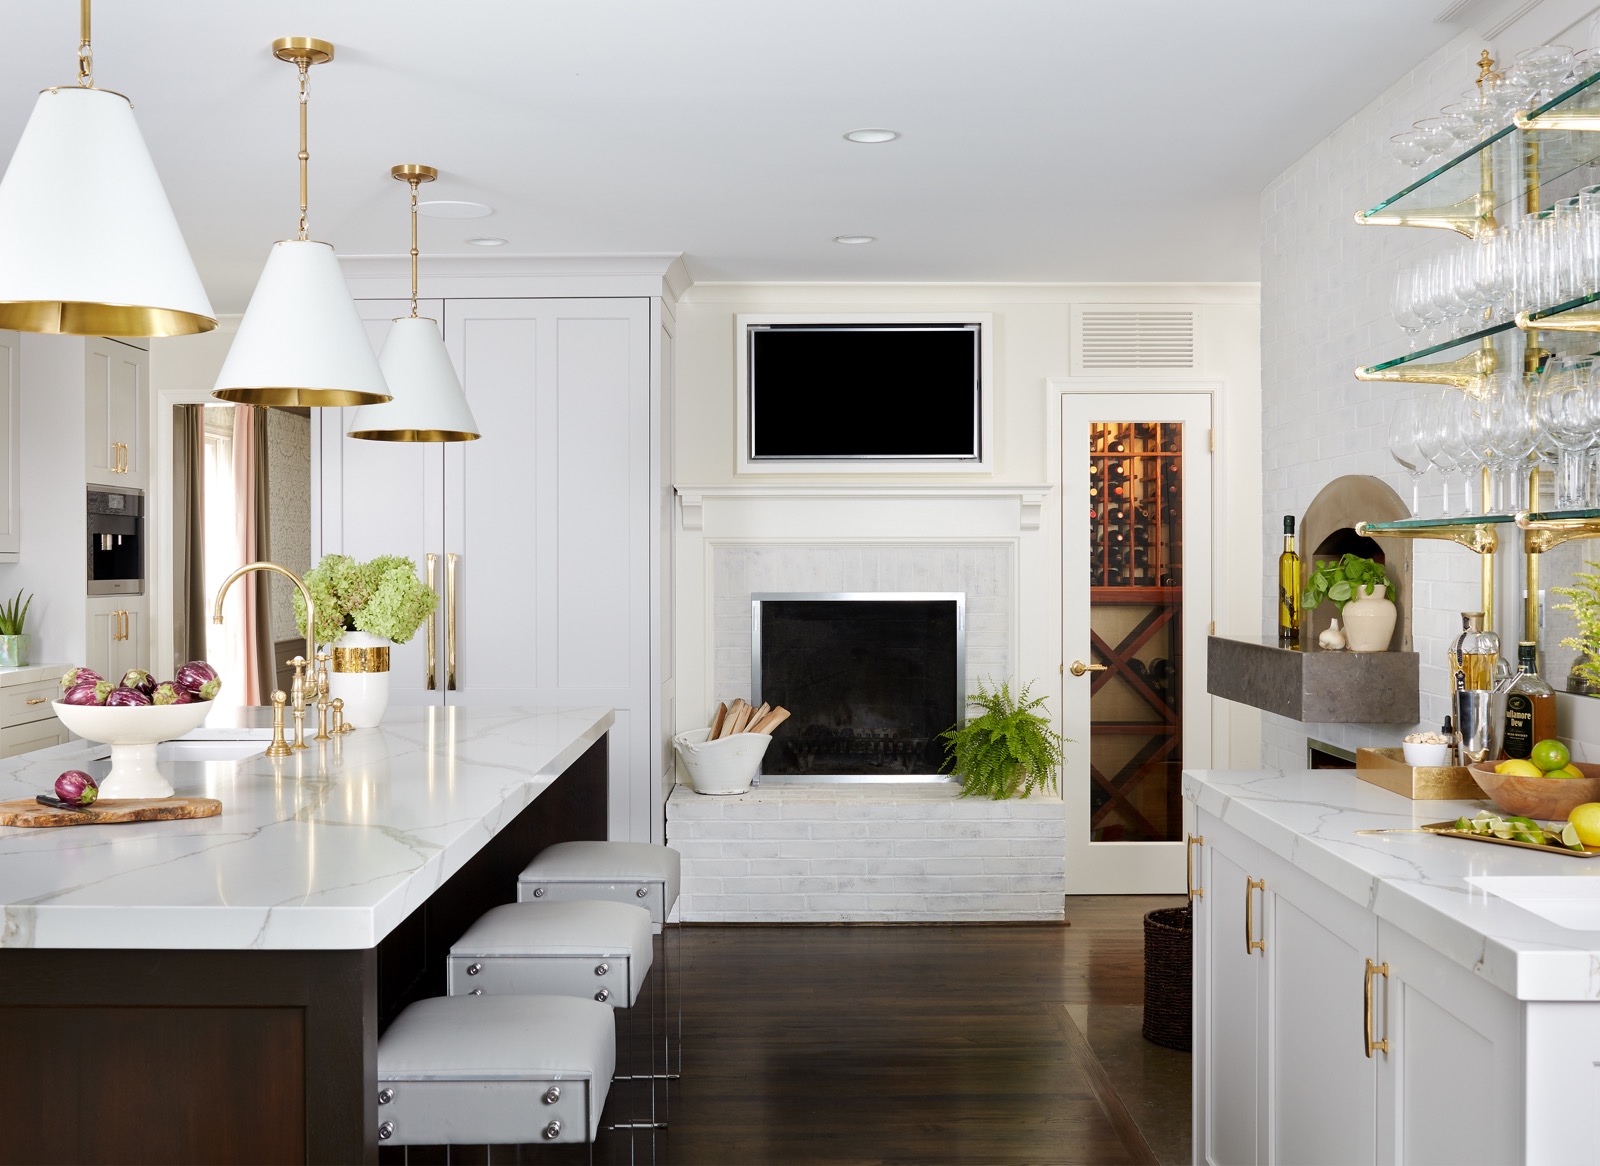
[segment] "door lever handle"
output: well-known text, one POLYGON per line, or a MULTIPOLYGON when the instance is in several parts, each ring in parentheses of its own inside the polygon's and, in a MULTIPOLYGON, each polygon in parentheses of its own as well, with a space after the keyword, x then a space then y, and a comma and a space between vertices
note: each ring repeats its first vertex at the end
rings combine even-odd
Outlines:
POLYGON ((1068 671, 1075 677, 1081 677, 1087 673, 1107 671, 1108 666, 1101 664, 1086 664, 1079 660, 1075 660, 1069 667, 1068 671))

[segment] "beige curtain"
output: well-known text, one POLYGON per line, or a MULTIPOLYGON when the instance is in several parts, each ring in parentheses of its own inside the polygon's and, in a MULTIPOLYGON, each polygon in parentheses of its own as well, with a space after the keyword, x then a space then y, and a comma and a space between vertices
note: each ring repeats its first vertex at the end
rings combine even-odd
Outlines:
POLYGON ((174 596, 173 600, 174 654, 171 671, 186 661, 205 657, 210 597, 205 594, 204 483, 204 405, 176 405, 173 416, 174 498, 174 596))
MULTIPOLYGON (((245 563, 270 558, 268 517, 269 505, 267 432, 268 410, 254 406, 236 406, 233 436, 233 466, 236 507, 236 527, 245 563)), ((245 589, 242 670, 245 680, 243 703, 250 705, 269 704, 275 671, 271 625, 268 573, 256 571, 235 585, 245 589)))

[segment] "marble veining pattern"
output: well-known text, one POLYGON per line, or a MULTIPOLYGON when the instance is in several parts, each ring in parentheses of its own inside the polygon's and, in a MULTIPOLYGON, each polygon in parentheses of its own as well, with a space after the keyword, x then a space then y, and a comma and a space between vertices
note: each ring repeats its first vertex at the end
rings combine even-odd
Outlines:
POLYGON ((1183 797, 1262 847, 1517 998, 1528 1000, 1600 1000, 1600 932, 1566 929, 1466 880, 1486 876, 1533 876, 1600 879, 1600 859, 1586 860, 1417 833, 1359 834, 1364 829, 1407 830, 1493 807, 1486 801, 1412 801, 1362 781, 1349 770, 1302 771, 1267 769, 1252 771, 1185 771, 1183 797))
MULTIPOLYGON (((201 820, 50 829, 0 828, 0 947, 357 949, 374 946, 607 731, 614 719, 610 709, 391 708, 382 729, 361 731, 274 763, 257 753, 243 760, 174 760, 165 763, 178 795, 218 797, 224 805, 221 816, 201 820)), ((0 801, 47 791, 60 771, 77 767, 103 777, 110 767, 105 747, 78 742, 0 763, 0 801)), ((262 735, 260 710, 221 711, 189 740, 236 741, 262 735)))

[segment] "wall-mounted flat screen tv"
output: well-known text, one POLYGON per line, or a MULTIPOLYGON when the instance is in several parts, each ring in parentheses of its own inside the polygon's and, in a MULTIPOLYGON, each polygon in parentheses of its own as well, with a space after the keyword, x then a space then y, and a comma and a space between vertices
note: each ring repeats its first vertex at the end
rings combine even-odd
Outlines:
POLYGON ((981 326, 977 323, 807 324, 750 324, 748 330, 749 449, 751 461, 858 459, 978 461, 982 446, 981 326))

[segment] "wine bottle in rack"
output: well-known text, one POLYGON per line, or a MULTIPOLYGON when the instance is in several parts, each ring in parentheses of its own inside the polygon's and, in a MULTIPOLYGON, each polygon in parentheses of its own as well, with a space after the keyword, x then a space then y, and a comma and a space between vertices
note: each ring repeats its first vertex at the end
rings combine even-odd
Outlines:
POLYGON ((1123 454, 1128 452, 1128 446, 1126 441, 1120 436, 1116 436, 1111 438, 1106 447, 1108 452, 1115 454, 1123 454))

